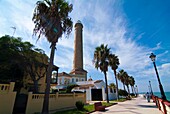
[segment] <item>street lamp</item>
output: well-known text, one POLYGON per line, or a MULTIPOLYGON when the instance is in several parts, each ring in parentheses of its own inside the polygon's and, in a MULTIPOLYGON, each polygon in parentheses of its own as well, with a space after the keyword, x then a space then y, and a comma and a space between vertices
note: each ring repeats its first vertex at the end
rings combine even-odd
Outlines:
POLYGON ((138 96, 138 89, 136 84, 136 96, 138 96))
POLYGON ((160 81, 159 75, 157 70, 155 62, 156 56, 156 54, 155 56, 152 52, 150 56, 148 57, 152 59, 151 60, 153 61, 153 63, 155 70, 158 81, 161 94, 161 98, 165 100, 166 100, 166 98, 162 85, 160 81))
POLYGON ((148 91, 151 96, 151 90, 149 84, 148 86, 148 90, 150 91, 148 91))
POLYGON ((151 85, 151 81, 149 81, 149 83, 151 95, 153 95, 152 86, 151 85))

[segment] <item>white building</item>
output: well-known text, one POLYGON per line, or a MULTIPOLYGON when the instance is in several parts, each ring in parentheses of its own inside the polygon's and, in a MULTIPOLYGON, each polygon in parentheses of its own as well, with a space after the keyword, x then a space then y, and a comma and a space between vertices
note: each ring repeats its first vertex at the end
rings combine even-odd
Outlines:
MULTIPOLYGON (((105 84, 103 80, 98 80, 92 81, 94 80, 90 79, 87 81, 76 82, 77 86, 78 84, 79 86, 74 88, 72 91, 79 91, 86 92, 86 100, 89 101, 102 101, 106 100, 106 94, 105 90, 106 88, 105 84)), ((116 95, 116 89, 108 87, 108 92, 109 100, 112 100, 117 98, 116 95)))
POLYGON ((57 84, 56 88, 59 89, 63 89, 67 87, 67 85, 72 84, 76 84, 76 82, 85 81, 86 79, 87 78, 83 75, 77 74, 78 75, 71 74, 65 73, 67 72, 63 72, 58 74, 57 84))

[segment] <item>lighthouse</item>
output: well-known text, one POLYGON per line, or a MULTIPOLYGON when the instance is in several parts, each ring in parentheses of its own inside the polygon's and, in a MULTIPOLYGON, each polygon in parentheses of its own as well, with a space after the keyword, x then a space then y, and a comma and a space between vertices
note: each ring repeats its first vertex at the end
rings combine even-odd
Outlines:
POLYGON ((74 41, 74 51, 73 64, 73 68, 71 72, 70 73, 70 74, 79 75, 84 75, 86 80, 87 78, 86 79, 87 71, 86 72, 83 68, 83 33, 82 35, 83 31, 83 26, 81 22, 82 21, 77 21, 77 22, 74 27, 75 28, 74 41))

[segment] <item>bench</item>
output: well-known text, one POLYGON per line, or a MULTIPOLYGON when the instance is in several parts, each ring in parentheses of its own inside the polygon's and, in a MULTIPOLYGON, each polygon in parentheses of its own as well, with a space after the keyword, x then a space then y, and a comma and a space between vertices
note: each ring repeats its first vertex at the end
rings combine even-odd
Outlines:
POLYGON ((103 107, 101 102, 97 102, 95 103, 94 104, 95 111, 105 111, 105 107, 106 108, 104 105, 103 107))

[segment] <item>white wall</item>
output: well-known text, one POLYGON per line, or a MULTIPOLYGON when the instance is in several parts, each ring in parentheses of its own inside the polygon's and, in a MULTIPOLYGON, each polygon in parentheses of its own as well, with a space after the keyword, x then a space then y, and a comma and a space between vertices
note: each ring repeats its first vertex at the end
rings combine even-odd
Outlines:
POLYGON ((65 80, 66 78, 69 82, 69 84, 73 84, 77 81, 75 80, 79 81, 82 81, 82 79, 85 80, 85 78, 74 77, 70 77, 60 76, 58 79, 58 84, 61 85, 59 84, 65 84, 65 80), (72 82, 72 79, 74 79, 74 82, 72 82), (60 82, 61 79, 61 83, 60 82))
POLYGON ((88 89, 86 89, 86 99, 87 101, 91 101, 91 97, 92 99, 91 94, 91 87, 88 89))
POLYGON ((117 98, 116 93, 115 94, 113 88, 108 88, 108 92, 109 100, 113 100, 117 98), (110 89, 112 89, 112 94, 110 90, 110 89))

